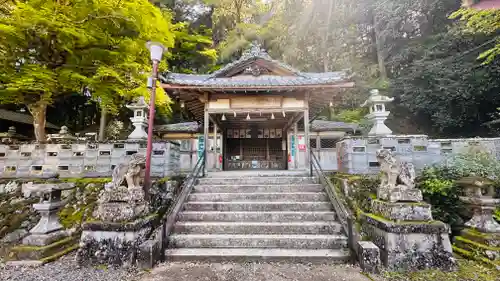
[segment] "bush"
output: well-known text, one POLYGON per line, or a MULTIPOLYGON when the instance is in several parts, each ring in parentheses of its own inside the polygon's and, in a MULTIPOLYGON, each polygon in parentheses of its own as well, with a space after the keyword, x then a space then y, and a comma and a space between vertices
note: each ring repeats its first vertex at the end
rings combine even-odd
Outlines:
POLYGON ((433 205, 433 214, 434 218, 450 224, 455 233, 463 227, 464 222, 470 218, 470 210, 459 200, 459 196, 462 192, 461 188, 455 184, 456 180, 469 176, 477 176, 487 178, 493 180, 496 186, 500 186, 500 162, 495 159, 490 153, 479 151, 470 151, 466 153, 456 154, 446 159, 441 163, 424 169, 416 182, 418 188, 422 190, 425 201, 433 205))

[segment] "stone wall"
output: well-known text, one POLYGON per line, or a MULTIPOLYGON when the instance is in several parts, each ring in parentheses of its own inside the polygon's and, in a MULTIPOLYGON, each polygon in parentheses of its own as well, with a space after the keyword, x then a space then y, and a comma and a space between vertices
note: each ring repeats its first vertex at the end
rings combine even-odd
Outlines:
MULTIPOLYGON (((138 153, 146 155, 146 142, 140 142, 133 143, 127 142, 115 142, 113 143, 84 143, 62 144, 20 144, 6 145, 0 144, 0 178, 14 178, 37 177, 49 174, 57 173, 62 177, 110 177, 114 167, 124 161, 125 157, 138 153)), ((179 173, 180 161, 180 146, 178 142, 172 141, 153 143, 151 167, 151 173, 153 177, 165 177, 179 173)))
POLYGON ((394 155, 400 160, 410 162, 414 164, 416 170, 420 170, 425 167, 440 162, 451 154, 463 153, 473 148, 487 151, 500 160, 500 138, 480 138, 458 139, 429 139, 424 135, 397 135, 388 137, 347 137, 340 141, 336 144, 337 156, 339 168, 337 171, 360 174, 369 174, 378 173, 379 169, 375 154, 378 149, 383 148, 392 150, 394 155))

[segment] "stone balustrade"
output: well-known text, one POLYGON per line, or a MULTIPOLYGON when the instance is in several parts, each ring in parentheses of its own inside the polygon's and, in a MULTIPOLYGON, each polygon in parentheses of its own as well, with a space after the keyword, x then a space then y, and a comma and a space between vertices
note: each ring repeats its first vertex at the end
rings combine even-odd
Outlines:
MULTIPOLYGON (((48 144, 26 144, 0 145, 0 178, 32 178, 57 173, 62 177, 111 177, 112 169, 126 158, 136 153, 146 155, 146 142, 115 142, 113 143, 82 143, 48 144)), ((151 171, 153 177, 165 177, 179 173, 180 161, 180 146, 178 142, 171 141, 153 143, 151 171)))
POLYGON ((430 139, 425 135, 396 135, 384 137, 347 137, 338 142, 336 146, 337 150, 338 171, 359 174, 373 174, 378 173, 379 169, 375 154, 378 149, 382 148, 391 150, 396 157, 402 161, 413 163, 417 171, 425 167, 440 162, 450 155, 467 152, 472 149, 480 149, 493 155, 496 159, 500 160, 500 138, 479 138, 457 139, 430 139))

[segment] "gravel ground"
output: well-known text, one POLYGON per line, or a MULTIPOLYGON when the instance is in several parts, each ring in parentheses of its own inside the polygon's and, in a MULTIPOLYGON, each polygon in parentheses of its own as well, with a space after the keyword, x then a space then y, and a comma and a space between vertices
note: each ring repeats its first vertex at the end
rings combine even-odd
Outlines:
POLYGON ((256 281, 343 281, 371 281, 360 273, 360 268, 349 265, 313 265, 282 263, 246 263, 242 264, 232 263, 199 263, 175 262, 173 263, 163 264, 153 269, 151 273, 142 277, 140 281, 161 281, 165 280, 186 281, 231 281, 235 280, 256 281))
POLYGON ((140 276, 145 273, 134 269, 127 270, 123 269, 117 269, 101 267, 79 267, 74 260, 74 255, 70 255, 64 257, 57 261, 38 267, 17 267, 7 266, 0 263, 0 280, 3 281, 73 281, 122 281, 120 280, 134 281, 139 280, 140 276))
POLYGON ((239 280, 252 281, 352 281, 371 281, 361 273, 359 268, 349 265, 315 265, 284 263, 204 263, 174 262, 159 265, 149 273, 135 269, 119 269, 100 267, 79 267, 74 260, 74 255, 69 255, 55 262, 39 267, 19 267, 7 266, 0 263, 0 281, 8 281, 139 281, 161 281, 165 280, 186 281, 235 281, 239 280))

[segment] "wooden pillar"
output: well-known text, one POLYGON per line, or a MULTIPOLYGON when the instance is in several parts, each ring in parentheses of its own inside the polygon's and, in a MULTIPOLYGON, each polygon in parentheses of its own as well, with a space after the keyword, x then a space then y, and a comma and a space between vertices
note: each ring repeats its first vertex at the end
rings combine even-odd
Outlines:
POLYGON ((208 101, 205 102, 204 121, 204 148, 205 152, 204 165, 204 170, 205 176, 208 172, 208 166, 207 168, 208 162, 207 160, 208 156, 208 145, 209 125, 209 120, 208 105, 208 101))
POLYGON ((217 143, 218 135, 217 133, 218 127, 216 123, 214 123, 213 139, 214 153, 214 162, 215 170, 218 170, 219 167, 218 160, 217 143))
POLYGON ((295 169, 298 169, 299 167, 299 157, 298 138, 298 120, 294 125, 293 137, 294 139, 294 147, 291 149, 294 149, 294 165, 295 169))
POLYGON ((310 169, 311 167, 310 163, 311 159, 310 152, 310 145, 309 126, 309 110, 308 105, 306 109, 304 112, 304 119, 303 117, 304 123, 304 129, 305 149, 305 159, 306 170, 310 173, 311 173, 310 169))

